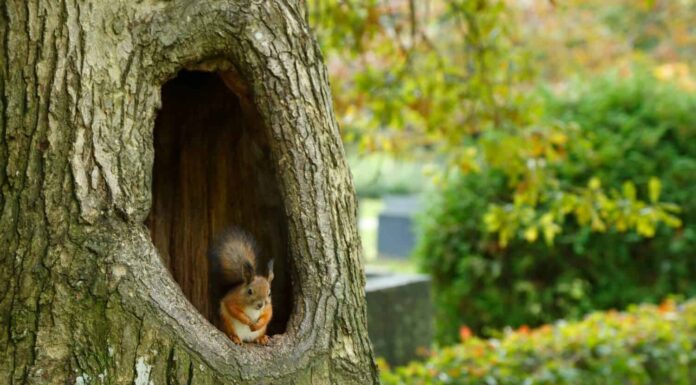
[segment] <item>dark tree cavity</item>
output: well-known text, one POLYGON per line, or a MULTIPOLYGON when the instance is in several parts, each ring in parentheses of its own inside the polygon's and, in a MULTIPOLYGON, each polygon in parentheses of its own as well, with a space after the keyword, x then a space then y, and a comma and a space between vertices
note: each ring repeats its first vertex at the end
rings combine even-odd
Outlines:
POLYGON ((153 242, 170 271, 186 296, 203 315, 218 326, 218 302, 208 294, 209 275, 206 254, 214 236, 230 226, 239 226, 252 233, 260 246, 259 267, 263 268, 272 257, 276 271, 273 291, 274 317, 269 328, 272 334, 282 333, 289 317, 292 301, 287 257, 288 253, 285 213, 277 183, 266 130, 257 112, 252 108, 244 111, 232 90, 225 85, 222 74, 183 71, 162 87, 162 107, 156 119, 154 137, 153 201, 148 222, 153 242))

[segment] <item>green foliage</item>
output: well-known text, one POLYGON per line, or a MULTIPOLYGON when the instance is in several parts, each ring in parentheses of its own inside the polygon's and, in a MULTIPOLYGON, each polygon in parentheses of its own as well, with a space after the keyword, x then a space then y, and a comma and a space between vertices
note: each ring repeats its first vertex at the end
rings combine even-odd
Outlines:
POLYGON ((378 0, 307 0, 308 16, 327 60, 336 114, 346 143, 367 152, 384 151, 412 155, 422 150, 443 152, 453 165, 464 156, 466 138, 488 130, 502 130, 536 124, 540 107, 528 93, 530 86, 540 81, 565 82, 569 75, 592 74, 639 60, 660 64, 693 62, 696 54, 692 24, 696 10, 693 1, 578 0, 554 1, 463 0, 407 1, 378 0))
POLYGON ((383 368, 381 375, 383 385, 427 385, 432 384, 565 385, 578 384, 615 385, 682 385, 696 383, 696 303, 690 302, 677 307, 672 302, 665 302, 660 307, 646 306, 635 307, 625 313, 611 312, 593 314, 576 323, 558 322, 554 325, 531 330, 525 326, 514 332, 508 332, 500 339, 486 340, 468 336, 465 328, 461 336, 465 339, 461 344, 438 351, 424 363, 413 363, 408 366, 391 370, 383 368))
POLYGON ((436 151, 447 154, 447 158, 455 159, 460 156, 461 144, 470 135, 499 126, 525 123, 537 112, 527 103, 524 90, 512 87, 532 79, 533 71, 527 60, 530 54, 513 39, 515 26, 505 0, 459 0, 430 2, 370 1, 360 2, 331 0, 327 1, 312 0, 308 2, 311 23, 327 56, 335 108, 345 141, 365 152, 384 151, 408 155, 436 151))
MULTIPOLYGON (((537 77, 533 69, 541 48, 525 44, 524 9, 503 0, 472 0, 438 1, 431 3, 370 0, 364 2, 309 1, 310 16, 328 56, 337 113, 342 125, 344 138, 351 146, 367 151, 381 151, 413 156, 436 151, 444 163, 443 174, 457 169, 468 173, 490 166, 504 171, 514 192, 508 201, 494 202, 483 219, 488 231, 497 233, 499 243, 504 247, 521 231, 530 242, 540 239, 552 245, 568 217, 597 231, 637 231, 641 236, 652 237, 660 223, 680 227, 679 208, 664 201, 636 194, 636 182, 626 178, 618 188, 607 186, 601 178, 592 177, 573 185, 559 179, 557 169, 574 160, 567 157, 570 151, 585 151, 581 144, 593 140, 571 127, 542 120, 544 103, 530 91, 530 85, 537 77)), ((652 8, 647 2, 635 10, 624 2, 616 6, 652 25, 645 17, 652 8)), ((677 14, 677 9, 669 7, 659 15, 677 14)), ((606 16, 600 26, 607 28, 612 18, 606 16)), ((612 13, 615 8, 603 8, 602 14, 612 13)), ((661 181, 653 179, 654 194, 661 181)))
POLYGON ((542 150, 520 148, 517 137, 527 135, 525 129, 512 133, 494 132, 481 136, 472 148, 477 155, 473 164, 478 172, 452 173, 432 200, 432 205, 422 220, 420 242, 417 253, 425 269, 433 276, 437 307, 438 337, 441 342, 451 342, 459 325, 470 325, 475 331, 487 333, 507 325, 536 325, 565 317, 576 318, 591 310, 625 306, 630 303, 655 301, 670 293, 696 294, 694 251, 696 247, 696 156, 695 95, 661 83, 649 74, 638 74, 625 79, 608 76, 586 86, 572 86, 572 92, 560 96, 548 95, 545 102, 549 109, 542 121, 544 127, 557 127, 547 133, 533 129, 542 150), (535 158, 524 151, 547 153, 545 166, 530 172, 528 166, 535 158), (683 210, 679 215, 686 225, 673 215, 678 205, 683 210), (532 183, 523 182, 530 176, 543 178, 532 183), (553 143, 553 135, 563 135, 567 138, 553 143))
POLYGON ((585 181, 579 180, 576 184, 568 183, 562 171, 568 161, 565 151, 586 159, 596 147, 585 131, 579 133, 569 130, 556 129, 549 131, 533 127, 510 133, 499 132, 485 135, 478 142, 478 147, 482 149, 483 156, 474 169, 495 168, 505 173, 512 190, 509 200, 501 202, 492 202, 483 220, 488 232, 497 233, 499 243, 503 248, 520 232, 531 243, 542 237, 550 247, 562 231, 564 222, 569 217, 581 226, 585 226, 596 232, 605 232, 613 228, 620 232, 632 230, 645 237, 654 237, 656 227, 661 223, 674 227, 681 227, 681 221, 675 214, 680 212, 679 207, 671 203, 660 202, 661 181, 655 177, 651 177, 648 184, 648 199, 642 200, 638 198, 635 184, 630 180, 625 180, 620 188, 603 188, 601 179, 590 174, 585 181))

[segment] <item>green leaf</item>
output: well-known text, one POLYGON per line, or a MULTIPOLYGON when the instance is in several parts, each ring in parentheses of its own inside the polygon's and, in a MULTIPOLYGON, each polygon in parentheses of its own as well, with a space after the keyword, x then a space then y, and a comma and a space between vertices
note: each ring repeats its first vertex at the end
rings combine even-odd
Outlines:
POLYGON ((635 201, 636 199, 636 188, 635 186, 632 182, 628 181, 623 183, 623 193, 624 197, 631 201, 635 201))

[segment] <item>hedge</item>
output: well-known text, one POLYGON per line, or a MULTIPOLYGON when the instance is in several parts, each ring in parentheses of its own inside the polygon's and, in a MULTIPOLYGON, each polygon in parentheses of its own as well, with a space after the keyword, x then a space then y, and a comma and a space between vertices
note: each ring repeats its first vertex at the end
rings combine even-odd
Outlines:
POLYGON ((692 301, 678 305, 670 300, 658 305, 635 306, 624 312, 611 311, 593 313, 580 322, 560 321, 534 329, 524 326, 515 331, 507 331, 498 339, 483 339, 472 336, 467 328, 460 329, 463 340, 460 344, 437 351, 425 363, 415 363, 391 370, 381 363, 383 385, 473 384, 522 385, 561 385, 565 384, 630 385, 684 385, 696 383, 696 302, 692 301))
POLYGON ((677 229, 659 225, 653 238, 642 236, 634 231, 618 231, 612 228, 600 233, 568 216, 552 246, 540 240, 530 243, 521 231, 505 248, 497 244, 497 235, 487 232, 484 219, 490 205, 510 203, 514 185, 501 169, 491 166, 482 168, 480 172, 452 176, 429 200, 429 208, 420 222, 417 256, 425 271, 432 276, 437 314, 437 335, 439 343, 451 343, 458 325, 466 324, 479 334, 487 335, 504 326, 539 325, 559 319, 578 319, 591 311, 625 307, 632 303, 656 302, 673 292, 691 298, 696 296, 696 257, 696 182, 696 94, 659 82, 650 74, 640 74, 627 78, 609 75, 570 88, 573 92, 547 98, 545 119, 561 121, 581 131, 584 140, 567 143, 568 159, 553 166, 560 182, 569 189, 586 184, 596 176, 605 188, 620 190, 626 181, 633 181, 640 195, 645 196, 651 178, 656 177, 662 181, 661 200, 679 205, 683 226, 677 229))

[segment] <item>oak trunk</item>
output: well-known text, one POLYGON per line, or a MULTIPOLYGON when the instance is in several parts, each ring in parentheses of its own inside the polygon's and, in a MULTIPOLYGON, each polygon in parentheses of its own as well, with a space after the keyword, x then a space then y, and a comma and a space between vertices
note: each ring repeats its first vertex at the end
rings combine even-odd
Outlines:
POLYGON ((303 1, 279 0, 98 0, 0 0, 0 329, 0 384, 377 384, 377 374, 366 329, 363 274, 356 225, 356 201, 332 107, 324 62, 307 24, 303 1), (234 345, 216 327, 215 303, 210 297, 205 253, 212 236, 230 224, 245 227, 259 239, 262 261, 276 260, 276 280, 273 287, 274 317, 271 346, 234 345))

